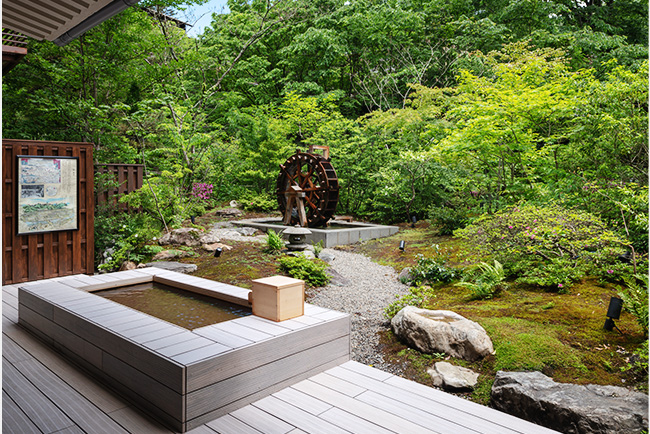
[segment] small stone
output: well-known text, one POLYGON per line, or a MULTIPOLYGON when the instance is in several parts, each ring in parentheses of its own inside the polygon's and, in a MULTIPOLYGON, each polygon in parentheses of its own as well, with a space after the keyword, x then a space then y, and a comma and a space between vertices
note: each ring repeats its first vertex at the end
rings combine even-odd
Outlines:
POLYGON ((217 243, 220 241, 219 232, 214 229, 202 236, 198 240, 200 244, 208 244, 217 243))
POLYGON ((135 262, 129 261, 124 261, 121 266, 119 270, 120 271, 124 271, 136 269, 137 266, 136 266, 135 262))
POLYGON ((201 237, 201 233, 198 229, 192 228, 181 228, 179 229, 175 229, 164 235, 160 238, 159 243, 161 245, 177 245, 196 246, 200 245, 199 238, 201 237))
POLYGON ((324 252, 322 251, 319 255, 318 257, 325 262, 329 263, 333 261, 335 259, 335 255, 329 252, 324 252))
POLYGON ((230 246, 225 244, 219 243, 215 243, 211 244, 205 244, 201 247, 205 250, 210 252, 214 252, 217 248, 219 248, 227 250, 231 250, 233 248, 230 246))
POLYGON ((159 268, 171 271, 175 271, 181 273, 191 273, 196 271, 198 267, 194 264, 186 264, 177 262, 163 261, 157 262, 151 262, 146 264, 147 266, 159 268))
POLYGON ((472 389, 476 386, 479 374, 469 369, 453 365, 447 362, 438 362, 432 367, 427 370, 433 381, 434 386, 443 388, 449 390, 455 391, 472 389))
POLYGON ((190 253, 182 250, 176 250, 173 249, 169 250, 165 250, 156 254, 152 259, 152 261, 163 261, 190 256, 190 253))
POLYGON ((244 236, 253 236, 257 231, 257 229, 249 227, 240 227, 233 230, 244 236))
POLYGON ((232 208, 227 208, 216 210, 215 213, 216 216, 227 217, 238 217, 242 215, 243 213, 242 211, 234 207, 232 208))
POLYGON ((410 267, 406 267, 400 272, 398 276, 398 280, 402 283, 406 284, 412 280, 411 269, 410 267))

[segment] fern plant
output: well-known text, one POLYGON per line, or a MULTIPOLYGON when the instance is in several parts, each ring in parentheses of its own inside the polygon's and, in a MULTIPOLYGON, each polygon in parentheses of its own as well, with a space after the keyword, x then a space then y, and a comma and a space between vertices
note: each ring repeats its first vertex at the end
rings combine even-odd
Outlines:
POLYGON ((267 244, 264 250, 265 253, 274 254, 278 254, 285 247, 284 242, 280 235, 271 229, 269 229, 267 233, 267 244))
POLYGON ((314 244, 314 256, 315 254, 316 258, 319 258, 320 254, 322 251, 324 247, 324 245, 323 240, 321 240, 314 244))
POLYGON ((472 299, 491 299, 506 287, 505 278, 505 273, 502 264, 495 260, 493 265, 482 262, 477 265, 474 269, 467 274, 464 280, 454 285, 470 289, 472 293, 472 299))
POLYGON ((648 323, 649 319, 648 296, 648 275, 636 274, 625 278, 624 277, 625 287, 619 289, 619 295, 623 300, 625 309, 633 315, 637 320, 643 331, 645 336, 648 336, 648 323))

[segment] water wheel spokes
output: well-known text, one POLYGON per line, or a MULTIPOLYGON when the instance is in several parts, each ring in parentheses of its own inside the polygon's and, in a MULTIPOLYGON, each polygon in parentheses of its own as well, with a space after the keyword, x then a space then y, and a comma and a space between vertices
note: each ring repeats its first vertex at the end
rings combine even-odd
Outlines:
POLYGON ((334 215, 338 201, 338 179, 330 161, 319 155, 298 152, 289 158, 284 164, 280 166, 281 170, 277 182, 277 196, 280 210, 285 217, 285 224, 300 224, 304 226, 304 219, 300 218, 303 208, 308 228, 322 226, 334 215))

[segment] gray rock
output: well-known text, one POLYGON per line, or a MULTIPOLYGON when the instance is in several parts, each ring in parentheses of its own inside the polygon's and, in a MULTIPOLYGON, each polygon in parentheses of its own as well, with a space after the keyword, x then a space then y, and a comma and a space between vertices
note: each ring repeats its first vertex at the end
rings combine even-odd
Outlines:
POLYGON ((406 267, 400 272, 398 276, 398 280, 403 283, 407 283, 411 281, 412 280, 411 269, 410 267, 406 267))
POLYGON ((350 280, 346 278, 331 267, 329 267, 324 271, 330 278, 329 285, 340 287, 342 287, 350 285, 350 280))
POLYGON ((131 261, 124 261, 121 266, 120 265, 119 271, 123 271, 132 270, 136 269, 137 267, 136 263, 131 261))
POLYGON ((635 434, 648 429, 648 395, 615 386, 581 385, 556 383, 550 378, 539 372, 508 372, 498 371, 491 393, 492 406, 507 413, 567 434, 589 433, 604 434, 635 434))
POLYGON ((479 374, 469 369, 453 365, 447 362, 438 362, 432 367, 427 370, 433 381, 434 386, 441 387, 447 390, 455 391, 472 389, 476 386, 479 374))
POLYGON ((152 267, 160 268, 171 271, 175 271, 181 273, 191 273, 197 271, 197 266, 194 264, 186 264, 177 262, 163 261, 157 262, 151 262, 146 264, 147 266, 152 267))
POLYGON ((170 249, 172 250, 165 250, 156 254, 152 259, 152 261, 166 261, 172 259, 180 258, 190 256, 190 253, 182 250, 176 250, 170 249))
POLYGON ((221 222, 216 222, 213 224, 213 228, 216 229, 231 228, 235 226, 229 221, 219 221, 221 222))
POLYGON ((471 361, 475 361, 493 353, 494 351, 491 340, 484 329, 477 323, 469 320, 452 311, 420 309, 412 306, 407 306, 395 315, 390 323, 395 334, 409 345, 425 353, 443 352, 449 355, 471 361))
POLYGON ((318 258, 328 263, 332 262, 335 258, 335 255, 330 252, 321 251, 318 258))
POLYGON ((199 238, 199 243, 202 244, 209 244, 218 243, 220 240, 219 231, 215 229, 211 230, 211 231, 204 235, 199 238))
POLYGON ((313 252, 308 250, 303 250, 305 251, 290 251, 286 253, 287 255, 292 256, 299 257, 297 256, 302 256, 308 259, 314 259, 316 258, 314 253, 313 252))
POLYGON ((200 244, 199 240, 201 237, 201 233, 198 229, 192 228, 181 228, 179 229, 175 229, 168 233, 162 236, 159 241, 159 245, 176 245, 197 246, 200 244))
POLYGON ((215 211, 215 215, 217 216, 228 217, 238 217, 242 215, 243 213, 242 211, 236 208, 223 208, 225 209, 220 209, 215 211))
POLYGON ((244 236, 253 236, 257 231, 257 229, 249 227, 239 227, 233 230, 244 236))

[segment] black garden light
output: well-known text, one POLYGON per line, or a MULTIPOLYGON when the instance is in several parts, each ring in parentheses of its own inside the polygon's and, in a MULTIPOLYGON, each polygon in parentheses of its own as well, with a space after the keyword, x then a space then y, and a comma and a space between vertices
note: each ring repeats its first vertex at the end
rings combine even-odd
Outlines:
POLYGON ((214 257, 216 258, 220 257, 221 254, 223 249, 219 247, 220 248, 216 248, 214 253, 214 257))
POLYGON ((415 225, 417 221, 417 217, 415 216, 416 215, 412 216, 412 221, 411 228, 415 228, 415 225))
POLYGON ((402 251, 406 250, 405 249, 405 241, 402 240, 401 242, 400 240, 399 249, 402 251))
POLYGON ((606 316, 608 316, 604 324, 604 329, 610 331, 611 331, 615 328, 622 334, 621 330, 617 327, 614 320, 619 320, 622 309, 623 299, 615 297, 611 297, 606 316))

